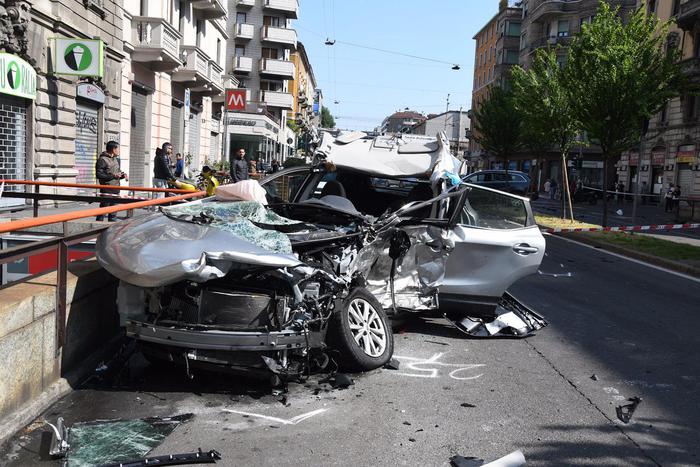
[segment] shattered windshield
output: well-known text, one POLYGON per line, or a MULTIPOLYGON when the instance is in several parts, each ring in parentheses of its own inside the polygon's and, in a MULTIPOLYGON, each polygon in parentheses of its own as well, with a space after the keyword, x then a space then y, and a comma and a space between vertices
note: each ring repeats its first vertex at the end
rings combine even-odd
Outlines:
POLYGON ((206 224, 219 228, 268 250, 277 253, 292 253, 290 240, 284 233, 269 229, 264 227, 298 225, 302 222, 283 217, 268 209, 259 202, 251 201, 224 202, 219 201, 207 201, 190 203, 164 208, 163 212, 170 217, 191 222, 206 224))

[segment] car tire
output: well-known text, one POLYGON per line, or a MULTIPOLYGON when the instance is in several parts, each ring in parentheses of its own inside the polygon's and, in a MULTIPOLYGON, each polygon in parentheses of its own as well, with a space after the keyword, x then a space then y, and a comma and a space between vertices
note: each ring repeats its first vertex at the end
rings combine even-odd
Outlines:
POLYGON ((379 302, 368 290, 361 286, 352 290, 348 297, 342 303, 341 310, 333 314, 329 323, 327 343, 330 348, 338 351, 338 364, 343 371, 368 371, 381 367, 389 361, 393 354, 393 336, 391 324, 379 302))

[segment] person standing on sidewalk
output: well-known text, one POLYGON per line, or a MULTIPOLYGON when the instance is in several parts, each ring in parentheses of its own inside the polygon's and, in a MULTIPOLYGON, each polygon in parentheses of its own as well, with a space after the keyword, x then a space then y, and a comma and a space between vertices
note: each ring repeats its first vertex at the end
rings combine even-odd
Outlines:
POLYGON ((672 199, 673 197, 674 185, 670 182, 669 185, 664 196, 665 202, 665 207, 664 211, 667 212, 671 212, 673 208, 673 203, 672 199))
POLYGON ((681 189, 680 185, 676 185, 672 193, 672 209, 677 211, 678 210, 680 205, 681 189))
POLYGON ((550 183, 550 198, 551 200, 555 200, 558 186, 557 181, 554 179, 552 179, 550 183))
MULTIPOLYGON (((96 177, 100 185, 104 185, 119 186, 122 179, 128 180, 127 174, 120 170, 119 156, 120 152, 119 142, 109 141, 106 145, 106 150, 100 154, 96 162, 96 177)), ((100 194, 105 195, 118 195, 120 190, 106 189, 100 189, 100 194)), ((111 212, 108 216, 108 221, 112 222, 116 221, 116 214, 111 212)), ((104 201, 98 206, 107 207, 116 204, 110 202, 104 201)), ((98 215, 96 218, 97 221, 104 221, 104 215, 98 215)))
POLYGON ((249 179, 248 164, 245 158, 245 150, 241 148, 237 152, 235 158, 231 167, 231 177, 233 183, 249 179))
MULTIPOLYGON (((162 148, 156 149, 156 155, 154 159, 154 187, 159 188, 167 188, 167 184, 168 180, 172 180, 175 178, 170 168, 169 160, 172 153, 172 145, 167 142, 162 145, 162 148)), ((161 197, 162 193, 158 193, 156 197, 161 197)))
POLYGON ((545 193, 548 194, 550 193, 551 185, 550 179, 547 179, 544 184, 544 186, 543 188, 545 193))

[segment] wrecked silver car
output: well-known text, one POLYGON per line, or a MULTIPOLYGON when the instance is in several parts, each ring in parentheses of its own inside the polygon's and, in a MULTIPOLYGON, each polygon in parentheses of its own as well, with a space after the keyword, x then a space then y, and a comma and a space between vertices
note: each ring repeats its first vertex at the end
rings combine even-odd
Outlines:
POLYGON ((383 366, 393 354, 393 339, 387 314, 438 310, 459 328, 472 336, 506 335, 523 336, 547 324, 543 319, 504 291, 515 281, 537 271, 546 247, 526 198, 463 183, 460 177, 460 161, 452 156, 444 134, 434 138, 410 136, 368 138, 360 132, 336 136, 324 132, 312 166, 284 170, 264 179, 265 200, 224 201, 215 197, 163 209, 158 213, 113 226, 98 240, 97 257, 101 264, 121 281, 118 296, 119 311, 128 335, 140 341, 146 355, 186 365, 211 364, 235 370, 260 370, 284 378, 299 375, 313 366, 325 367, 330 359, 346 370, 364 371, 383 366))

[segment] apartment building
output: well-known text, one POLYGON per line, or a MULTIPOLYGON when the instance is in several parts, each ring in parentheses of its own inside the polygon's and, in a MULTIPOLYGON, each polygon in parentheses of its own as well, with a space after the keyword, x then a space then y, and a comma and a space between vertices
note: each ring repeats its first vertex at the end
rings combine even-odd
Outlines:
POLYGON ((430 136, 434 136, 444 131, 450 143, 450 151, 456 157, 465 158, 469 145, 469 140, 467 136, 470 126, 470 120, 468 116, 468 112, 460 110, 447 111, 437 115, 428 115, 426 120, 412 127, 409 133, 430 136))
MULTIPOLYGON (((501 0, 499 4, 499 12, 472 38, 476 41, 475 62, 472 96, 472 110, 476 110, 482 102, 488 98, 488 90, 491 85, 506 86, 510 68, 519 62, 519 47, 521 28, 521 8, 514 6, 509 6, 508 0, 501 0)), ((472 136, 469 143, 469 160, 474 167, 478 167, 480 162, 483 169, 484 162, 482 149, 472 136)))
POLYGON ((414 127, 422 123, 426 120, 426 116, 418 112, 412 111, 407 108, 402 111, 398 111, 390 115, 384 119, 379 130, 383 133, 400 133, 409 132, 414 127))
POLYGON ((273 159, 283 160, 293 152, 295 145, 295 133, 287 126, 287 113, 295 109, 295 98, 288 83, 296 78, 297 70, 291 54, 297 49, 297 33, 292 27, 292 21, 298 18, 299 8, 298 0, 229 0, 230 15, 228 22, 231 35, 227 43, 226 70, 232 73, 239 82, 239 87, 247 89, 245 110, 228 113, 226 129, 228 137, 225 153, 230 158, 239 147, 245 149, 247 157, 268 163, 273 159))
MULTIPOLYGON (((3 19, 0 23, 0 68, 0 149, 0 177, 12 179, 34 179, 48 181, 70 182, 91 180, 97 151, 105 141, 119 135, 120 114, 119 72, 123 58, 120 3, 109 0, 99 1, 62 0, 49 2, 31 2, 20 0, 5 0, 0 7, 3 19)), ((25 205, 25 200, 1 197, 0 209, 19 209, 25 205)), ((24 190, 20 187, 8 187, 5 191, 24 190)))
MULTIPOLYGON (((670 183, 680 185, 682 196, 700 196, 700 167, 698 159, 698 150, 700 146, 700 97, 688 94, 670 101, 661 112, 651 119, 642 154, 638 148, 623 154, 617 166, 617 178, 624 183, 627 189, 635 192, 638 179, 640 193, 661 195, 670 183)), ((645 6, 650 14, 655 14, 662 22, 675 18, 665 47, 680 49, 683 68, 691 80, 696 81, 700 80, 700 35, 700 1, 694 0, 680 1, 676 0, 640 1, 638 6, 645 6)))
POLYGON ((222 125, 220 116, 224 89, 235 85, 235 81, 224 77, 226 41, 230 38, 226 25, 228 7, 219 0, 196 1, 182 0, 125 0, 123 12, 123 42, 126 55, 121 71, 121 152, 122 166, 130 175, 130 184, 147 186, 151 183, 155 150, 165 142, 173 144, 175 153, 182 153, 194 169, 220 159, 222 125))
POLYGON ((320 126, 320 99, 322 95, 318 88, 313 69, 305 49, 302 43, 298 42, 296 51, 292 53, 292 61, 295 67, 295 78, 289 82, 289 89, 294 98, 294 107, 292 111, 288 112, 288 120, 294 121, 297 128, 297 134, 301 140, 307 141, 307 136, 320 126))

